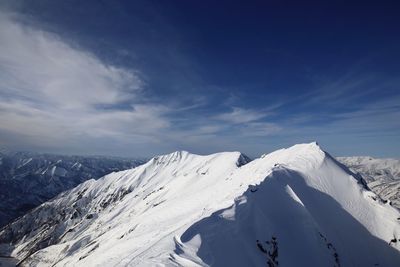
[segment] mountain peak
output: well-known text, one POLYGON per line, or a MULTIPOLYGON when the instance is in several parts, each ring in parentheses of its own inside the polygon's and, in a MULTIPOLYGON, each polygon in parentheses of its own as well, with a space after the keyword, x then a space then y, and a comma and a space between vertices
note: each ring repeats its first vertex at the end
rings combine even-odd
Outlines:
POLYGON ((317 141, 315 141, 308 143, 304 143, 296 144, 289 148, 290 149, 298 149, 303 151, 309 149, 307 150, 319 151, 323 151, 321 147, 320 146, 317 141))
POLYGON ((310 142, 312 143, 297 144, 290 147, 277 150, 268 154, 261 155, 261 160, 269 162, 274 161, 278 165, 282 165, 283 162, 285 166, 292 168, 301 169, 310 169, 319 167, 324 161, 326 157, 326 152, 321 149, 317 142, 310 142))

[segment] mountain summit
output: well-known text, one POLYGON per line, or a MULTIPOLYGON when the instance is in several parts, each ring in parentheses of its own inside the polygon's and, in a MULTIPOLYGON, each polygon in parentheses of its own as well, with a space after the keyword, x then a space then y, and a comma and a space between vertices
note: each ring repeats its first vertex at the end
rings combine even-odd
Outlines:
POLYGON ((398 211, 383 201, 366 187, 362 178, 353 176, 352 172, 339 163, 315 143, 297 145, 270 153, 252 161, 239 152, 226 152, 203 156, 191 154, 183 151, 153 158, 145 164, 130 170, 109 174, 98 180, 90 180, 45 203, 1 230, 0 235, 1 249, 24 266, 206 266, 397 266, 400 262, 400 215, 398 211))

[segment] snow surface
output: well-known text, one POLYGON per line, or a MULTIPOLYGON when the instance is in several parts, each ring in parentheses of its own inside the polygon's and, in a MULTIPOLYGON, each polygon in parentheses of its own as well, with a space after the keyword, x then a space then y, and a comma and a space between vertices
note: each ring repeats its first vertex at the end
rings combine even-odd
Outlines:
POLYGON ((238 152, 228 152, 202 156, 183 151, 153 158, 145 164, 134 169, 110 174, 96 181, 90 180, 42 205, 0 231, 0 242, 10 244, 11 256, 21 260, 21 265, 40 266, 267 266, 355 266, 400 266, 400 214, 396 209, 384 203, 372 192, 365 189, 361 179, 353 177, 351 172, 326 153, 315 142, 279 150, 247 163, 247 158, 238 152))

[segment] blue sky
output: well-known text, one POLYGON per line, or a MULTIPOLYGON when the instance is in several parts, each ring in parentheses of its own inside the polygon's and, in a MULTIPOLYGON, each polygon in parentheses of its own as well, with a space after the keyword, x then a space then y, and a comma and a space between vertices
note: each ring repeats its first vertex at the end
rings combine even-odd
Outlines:
POLYGON ((343 1, 244 1, 43 1, 3 1, 0 5, 0 146, 10 149, 76 154, 104 154, 126 156, 148 156, 182 149, 201 154, 238 150, 254 157, 292 144, 317 140, 323 147, 334 155, 369 155, 381 157, 400 157, 400 19, 396 2, 382 1, 370 3, 343 1))

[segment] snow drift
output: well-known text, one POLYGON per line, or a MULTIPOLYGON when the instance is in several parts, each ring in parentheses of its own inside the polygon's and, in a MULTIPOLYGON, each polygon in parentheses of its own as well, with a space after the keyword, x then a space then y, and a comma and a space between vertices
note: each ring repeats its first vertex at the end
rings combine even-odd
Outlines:
POLYGON ((298 145, 271 153, 249 162, 248 158, 238 152, 229 152, 203 156, 180 152, 154 158, 145 164, 134 169, 110 174, 97 181, 91 180, 47 202, 0 231, 1 248, 23 265, 32 266, 246 266, 398 266, 400 262, 400 213, 366 188, 363 178, 353 176, 351 172, 326 153, 315 143, 298 145))

